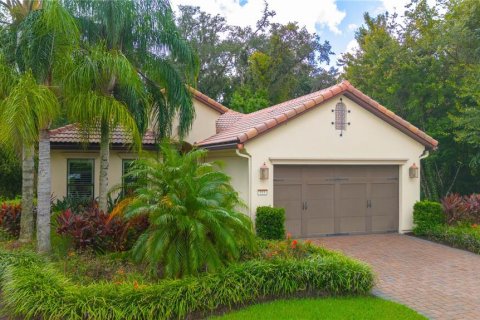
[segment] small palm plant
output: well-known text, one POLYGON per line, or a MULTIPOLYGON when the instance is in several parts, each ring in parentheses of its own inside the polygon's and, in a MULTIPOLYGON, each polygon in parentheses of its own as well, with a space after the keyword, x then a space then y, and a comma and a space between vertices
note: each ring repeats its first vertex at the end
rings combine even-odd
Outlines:
POLYGON ((133 199, 126 210, 126 217, 148 214, 150 227, 138 240, 133 248, 134 257, 139 260, 147 261, 155 271, 161 268, 165 277, 180 278, 189 275, 195 275, 202 271, 213 272, 240 258, 240 248, 250 248, 255 244, 251 219, 237 210, 243 205, 237 193, 230 184, 230 178, 225 174, 217 170, 217 163, 201 162, 207 152, 203 150, 193 150, 183 155, 169 143, 162 143, 161 148, 162 160, 150 158, 137 161, 130 174, 138 179, 137 188, 133 199))

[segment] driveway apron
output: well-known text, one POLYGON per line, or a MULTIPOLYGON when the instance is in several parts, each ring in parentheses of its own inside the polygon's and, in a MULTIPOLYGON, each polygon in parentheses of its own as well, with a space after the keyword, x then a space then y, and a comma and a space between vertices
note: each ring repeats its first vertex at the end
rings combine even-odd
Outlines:
POLYGON ((480 319, 480 256, 472 253, 409 236, 397 234, 375 234, 373 235, 356 235, 323 237, 315 240, 315 242, 328 248, 341 251, 348 255, 368 263, 372 266, 377 276, 377 283, 373 291, 375 295, 406 305, 431 319, 443 319, 447 320, 460 319, 466 320, 480 319))

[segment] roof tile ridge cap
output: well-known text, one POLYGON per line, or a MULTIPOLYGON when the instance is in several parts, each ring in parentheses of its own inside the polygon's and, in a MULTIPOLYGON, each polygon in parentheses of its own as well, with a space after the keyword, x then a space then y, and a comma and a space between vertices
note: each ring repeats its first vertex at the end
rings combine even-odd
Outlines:
POLYGON ((190 89, 197 98, 199 98, 205 102, 209 103, 219 109, 225 113, 230 111, 232 109, 230 109, 217 101, 213 99, 196 89, 192 87, 190 87, 190 89))
POLYGON ((54 129, 50 129, 48 130, 50 134, 57 134, 62 133, 69 130, 73 129, 78 130, 77 124, 75 123, 71 124, 68 124, 54 129))

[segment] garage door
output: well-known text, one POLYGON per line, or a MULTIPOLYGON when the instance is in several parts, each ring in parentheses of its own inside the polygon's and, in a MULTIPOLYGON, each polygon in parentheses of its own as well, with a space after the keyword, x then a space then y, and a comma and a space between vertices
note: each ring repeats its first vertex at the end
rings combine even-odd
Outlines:
POLYGON ((293 236, 306 237, 329 234, 363 233, 398 231, 398 205, 399 201, 398 180, 399 166, 295 166, 279 165, 274 167, 274 206, 286 208, 286 228, 293 236))

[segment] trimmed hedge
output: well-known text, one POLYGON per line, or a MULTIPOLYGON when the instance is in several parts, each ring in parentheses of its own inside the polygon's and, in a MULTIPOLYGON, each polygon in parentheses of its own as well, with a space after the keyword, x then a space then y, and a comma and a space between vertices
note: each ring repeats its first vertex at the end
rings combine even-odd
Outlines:
POLYGON ((429 231, 438 226, 444 225, 446 221, 441 204, 437 202, 427 201, 420 201, 414 204, 413 218, 414 226, 413 231, 415 235, 426 235, 429 231))
POLYGON ((429 239, 433 241, 449 245, 457 248, 462 249, 478 254, 480 254, 480 229, 474 225, 475 226, 465 223, 453 226, 443 225, 438 225, 426 231, 425 236, 429 239))
POLYGON ((256 214, 256 219, 255 223, 256 229, 256 233, 260 238, 268 240, 278 240, 285 239, 285 209, 281 208, 275 208, 267 206, 257 207, 256 214))
POLYGON ((222 272, 175 280, 163 280, 155 284, 144 285, 133 283, 116 284, 112 283, 99 283, 83 286, 73 284, 49 263, 22 253, 15 254, 0 252, 0 274, 4 310, 11 316, 20 316, 24 318, 61 319, 158 319, 183 318, 194 315, 205 315, 217 310, 255 302, 261 299, 301 295, 315 295, 368 294, 373 287, 374 277, 370 268, 366 265, 336 253, 332 253, 303 260, 256 260, 230 266, 222 272))

